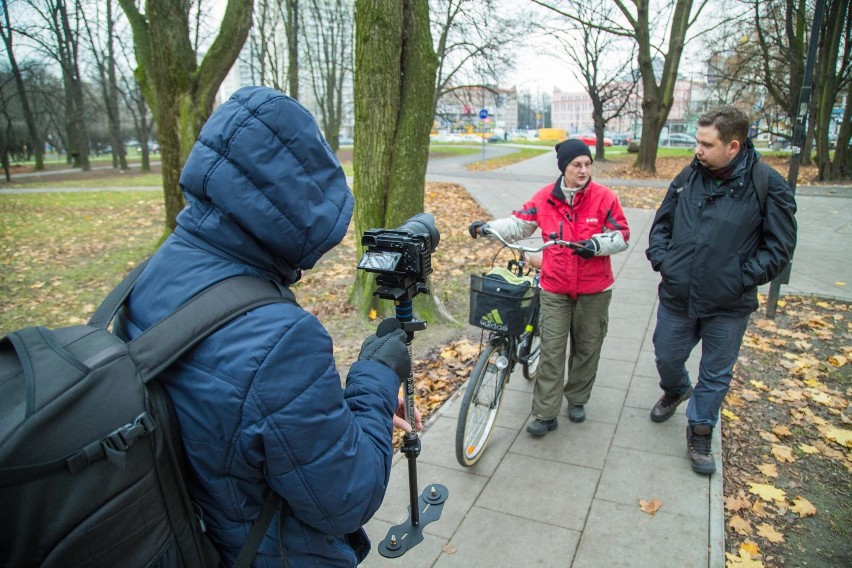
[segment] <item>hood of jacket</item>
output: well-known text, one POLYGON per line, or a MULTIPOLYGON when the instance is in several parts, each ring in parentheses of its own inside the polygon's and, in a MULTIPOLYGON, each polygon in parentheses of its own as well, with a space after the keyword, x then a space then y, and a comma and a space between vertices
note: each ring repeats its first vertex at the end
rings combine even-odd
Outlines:
POLYGON ((297 280, 300 269, 311 269, 322 255, 340 242, 345 235, 353 212, 354 200, 339 161, 321 134, 313 117, 299 102, 275 90, 263 87, 244 87, 215 110, 202 129, 185 164, 179 181, 188 204, 177 218, 177 234, 220 255, 228 256, 276 276, 287 284, 297 280))

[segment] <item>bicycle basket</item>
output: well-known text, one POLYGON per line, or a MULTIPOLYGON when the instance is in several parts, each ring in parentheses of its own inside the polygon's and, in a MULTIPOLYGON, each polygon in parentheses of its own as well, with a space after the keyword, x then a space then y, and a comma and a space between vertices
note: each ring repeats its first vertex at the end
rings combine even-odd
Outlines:
POLYGON ((486 274, 484 275, 471 275, 469 323, 477 327, 510 335, 519 335, 524 332, 527 322, 534 307, 539 291, 537 287, 532 287, 528 279, 521 285, 508 282, 499 274, 486 274))

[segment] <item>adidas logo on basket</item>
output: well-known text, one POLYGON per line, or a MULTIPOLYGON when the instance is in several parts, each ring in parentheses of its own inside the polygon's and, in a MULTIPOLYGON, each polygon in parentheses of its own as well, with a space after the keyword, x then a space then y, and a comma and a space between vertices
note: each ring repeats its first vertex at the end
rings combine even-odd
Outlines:
POLYGON ((482 316, 479 323, 481 327, 494 330, 506 332, 508 331, 508 325, 504 324, 497 309, 493 309, 488 313, 482 316))

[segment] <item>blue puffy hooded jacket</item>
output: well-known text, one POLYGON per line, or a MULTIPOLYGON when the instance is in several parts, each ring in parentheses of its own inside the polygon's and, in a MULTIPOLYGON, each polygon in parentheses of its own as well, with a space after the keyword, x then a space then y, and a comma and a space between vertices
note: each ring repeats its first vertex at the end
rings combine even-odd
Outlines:
MULTIPOLYGON (((356 566, 370 548, 362 527, 380 506, 389 478, 392 453, 392 415, 396 408, 399 379, 393 370, 374 361, 358 361, 350 368, 344 389, 335 366, 331 337, 315 317, 294 304, 272 304, 255 309, 218 330, 160 376, 174 403, 185 447, 195 480, 190 487, 191 498, 202 508, 208 531, 227 565, 232 564, 262 506, 270 486, 288 502, 293 512, 285 517, 282 528, 276 518, 260 548, 254 566, 281 566, 280 540, 290 566, 356 566)), ((353 199, 338 160, 321 135, 312 116, 296 101, 269 88, 243 87, 215 111, 204 126, 179 178, 188 204, 177 218, 177 228, 153 257, 129 299, 128 311, 121 323, 127 335, 136 336, 203 289, 225 278, 246 273, 287 284, 297 281, 300 269, 307 269, 344 238, 353 210, 353 199)))

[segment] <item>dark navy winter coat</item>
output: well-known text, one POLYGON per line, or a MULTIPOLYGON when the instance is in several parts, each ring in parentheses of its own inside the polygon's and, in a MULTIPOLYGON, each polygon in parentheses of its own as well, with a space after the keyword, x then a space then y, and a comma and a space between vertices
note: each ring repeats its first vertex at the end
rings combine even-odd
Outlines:
MULTIPOLYGON (((361 528, 380 506, 389 478, 392 453, 392 415, 397 406, 398 378, 393 370, 373 361, 356 362, 350 369, 344 389, 335 366, 331 337, 315 317, 291 303, 259 307, 215 332, 164 374, 162 380, 175 405, 188 458, 198 482, 191 487, 192 498, 202 507, 208 531, 228 566, 232 564, 262 506, 269 487, 285 498, 293 511, 280 528, 277 518, 262 545, 254 566, 280 566, 279 527, 289 566, 354 566, 370 547, 361 528)), ((134 337, 206 287, 234 275, 249 274, 289 284, 344 238, 353 210, 353 199, 338 161, 322 137, 313 118, 297 101, 268 88, 251 87, 242 89, 212 114, 188 157, 180 181, 188 203, 177 219, 178 227, 153 257, 130 298, 126 332, 134 337)))
POLYGON ((695 158, 692 164, 693 171, 681 191, 672 184, 657 212, 649 236, 649 246, 645 253, 655 271, 660 271, 662 278, 659 288, 659 301, 672 310, 692 318, 726 315, 746 316, 758 308, 757 287, 775 278, 791 258, 796 244, 796 205, 793 192, 782 176, 774 170, 770 173, 767 199, 763 214, 753 185, 751 170, 760 157, 748 139, 743 152, 730 176, 719 184, 695 158))

